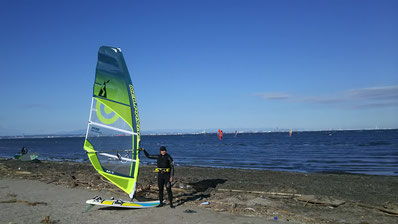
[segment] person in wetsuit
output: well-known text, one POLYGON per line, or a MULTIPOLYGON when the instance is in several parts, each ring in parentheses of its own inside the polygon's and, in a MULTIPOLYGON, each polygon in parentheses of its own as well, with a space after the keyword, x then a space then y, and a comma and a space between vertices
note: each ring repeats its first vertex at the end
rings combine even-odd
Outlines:
POLYGON ((165 146, 161 146, 160 149, 160 154, 158 155, 150 155, 146 150, 142 148, 141 150, 144 151, 146 157, 150 159, 156 159, 157 161, 157 167, 154 172, 158 172, 158 179, 159 197, 160 203, 158 207, 162 207, 164 206, 163 199, 163 193, 164 185, 166 185, 166 189, 168 194, 168 197, 170 202, 170 206, 171 208, 175 208, 172 201, 173 199, 171 188, 171 182, 173 181, 174 173, 174 163, 172 158, 168 153, 167 155, 167 150, 165 146))
POLYGON ((28 153, 28 148, 27 150, 26 146, 23 146, 21 150, 21 153, 19 154, 23 155, 28 153))

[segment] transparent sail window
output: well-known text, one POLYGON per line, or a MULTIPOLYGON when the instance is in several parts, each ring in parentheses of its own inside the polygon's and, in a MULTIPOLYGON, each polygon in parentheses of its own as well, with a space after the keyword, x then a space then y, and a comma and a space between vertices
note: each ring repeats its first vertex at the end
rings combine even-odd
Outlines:
POLYGON ((97 156, 102 167, 105 172, 117 175, 124 176, 132 177, 133 175, 132 167, 134 167, 134 160, 135 156, 132 149, 134 142, 134 135, 99 126, 94 124, 90 124, 87 139, 92 145, 97 154, 97 156))

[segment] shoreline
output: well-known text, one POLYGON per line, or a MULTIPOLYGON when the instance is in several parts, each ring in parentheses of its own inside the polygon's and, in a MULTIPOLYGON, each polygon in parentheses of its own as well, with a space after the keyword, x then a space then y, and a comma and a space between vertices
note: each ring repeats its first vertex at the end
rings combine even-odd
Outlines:
MULTIPOLYGON (((360 174, 331 174, 257 170, 247 169, 219 168, 184 166, 176 166, 175 181, 173 188, 176 205, 183 208, 186 206, 203 208, 225 214, 272 218, 277 214, 278 219, 295 223, 340 223, 344 220, 349 223, 390 223, 398 220, 398 177, 360 174), (209 202, 209 205, 199 205, 203 202, 209 202)), ((49 185, 60 185, 69 188, 83 189, 95 192, 110 192, 114 197, 128 198, 126 194, 100 176, 89 163, 43 161, 39 163, 26 162, 0 159, 0 178, 33 180, 43 182, 49 185)), ((136 198, 157 199, 157 185, 156 174, 152 172, 154 167, 145 165, 140 167, 136 198)))
MULTIPOLYGON (((226 167, 219 166, 221 167, 213 166, 208 166, 202 165, 204 166, 196 165, 198 166, 182 164, 184 165, 175 164, 176 167, 184 167, 201 168, 222 169, 245 170, 250 170, 270 172, 281 172, 292 173, 311 174, 321 174, 344 175, 358 175, 371 176, 398 177, 398 173, 394 175, 378 174, 357 173, 335 170, 328 170, 316 172, 312 172, 292 170, 291 171, 283 170, 274 170, 258 168, 235 167, 231 167, 225 166, 226 167)), ((40 159, 41 162, 45 161, 46 162, 72 163, 87 164, 91 165, 90 161, 87 159, 72 160, 63 159, 65 160, 58 159, 60 160, 42 160, 40 159)), ((140 163, 143 163, 140 167, 148 166, 151 167, 155 165, 155 163, 144 163, 140 161, 140 163)), ((0 157, 0 162, 4 160, 4 161, 9 160, 14 160, 14 158, 12 157, 0 157)))

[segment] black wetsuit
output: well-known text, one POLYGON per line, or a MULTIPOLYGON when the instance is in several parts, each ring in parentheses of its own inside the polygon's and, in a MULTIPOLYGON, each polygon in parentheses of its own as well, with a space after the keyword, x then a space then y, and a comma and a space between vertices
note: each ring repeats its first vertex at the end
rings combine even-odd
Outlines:
POLYGON ((22 155, 27 154, 28 150, 27 151, 26 147, 22 147, 20 155, 21 154, 22 155))
POLYGON ((151 155, 147 152, 144 149, 145 156, 148 158, 157 160, 157 167, 160 168, 170 168, 170 172, 164 172, 162 171, 158 172, 158 179, 159 197, 160 203, 163 203, 163 193, 164 185, 166 185, 166 189, 168 194, 168 197, 170 202, 170 206, 174 206, 172 202, 173 198, 171 188, 170 177, 174 177, 174 163, 172 158, 167 152, 164 156, 160 154, 158 155, 151 155))

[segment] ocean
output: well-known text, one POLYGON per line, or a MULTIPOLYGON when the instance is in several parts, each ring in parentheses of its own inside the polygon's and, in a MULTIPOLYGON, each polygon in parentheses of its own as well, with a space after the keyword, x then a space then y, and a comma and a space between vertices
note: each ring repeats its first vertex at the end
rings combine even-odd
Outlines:
MULTIPOLYGON (((398 129, 394 130, 332 131, 294 132, 290 138, 288 132, 252 133, 224 134, 223 140, 219 140, 216 134, 152 135, 145 135, 141 137, 141 147, 145 148, 150 154, 158 154, 160 146, 165 145, 177 166, 187 165, 192 166, 253 169, 287 171, 319 173, 357 173, 362 174, 398 176, 398 129)), ((83 148, 84 137, 53 137, 49 138, 32 138, 0 139, 0 157, 11 158, 25 146, 32 152, 40 153, 39 159, 43 160, 87 162, 88 158, 83 148)), ((142 154, 140 158, 143 164, 152 164, 156 161, 148 159, 142 154)))

